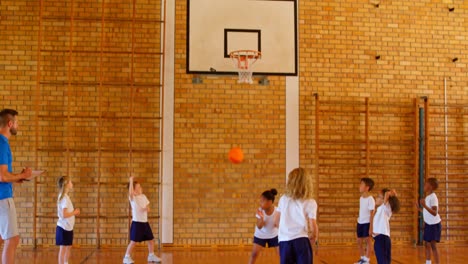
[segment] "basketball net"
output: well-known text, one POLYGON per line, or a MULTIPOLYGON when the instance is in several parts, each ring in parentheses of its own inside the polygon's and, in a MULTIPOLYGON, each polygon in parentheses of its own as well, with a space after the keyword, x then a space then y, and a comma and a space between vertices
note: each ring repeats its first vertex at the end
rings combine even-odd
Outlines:
POLYGON ((238 50, 230 53, 230 57, 238 71, 239 78, 237 83, 246 83, 253 84, 253 78, 252 80, 253 71, 252 67, 257 60, 261 58, 261 52, 253 50, 238 50))

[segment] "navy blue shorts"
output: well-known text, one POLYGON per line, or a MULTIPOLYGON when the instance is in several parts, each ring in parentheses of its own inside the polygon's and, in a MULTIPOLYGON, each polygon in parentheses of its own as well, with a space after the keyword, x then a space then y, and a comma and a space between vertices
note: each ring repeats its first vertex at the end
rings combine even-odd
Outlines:
POLYGON ((132 221, 130 231, 130 240, 136 242, 149 241, 154 239, 153 235, 152 230, 148 222, 138 222, 132 221))
POLYGON ((287 241, 282 241, 279 243, 280 257, 280 264, 309 264, 313 263, 313 258, 312 249, 309 238, 303 238, 305 237, 287 241))
POLYGON ((381 234, 374 237, 374 250, 377 261, 378 264, 390 264, 391 262, 391 240, 389 236, 383 235, 381 234))
POLYGON ((278 247, 279 245, 278 240, 278 236, 277 236, 273 238, 268 239, 264 239, 258 238, 254 236, 254 238, 253 243, 257 244, 263 247, 266 247, 267 244, 269 248, 274 247, 278 247))
POLYGON ((358 238, 362 238, 369 237, 369 235, 370 223, 362 224, 357 223, 357 236, 358 238))
POLYGON ((59 246, 71 246, 73 243, 73 230, 71 231, 64 230, 62 227, 58 226, 56 228, 56 245, 59 246))
POLYGON ((426 223, 425 223, 423 239, 424 241, 429 242, 433 241, 440 242, 442 227, 441 223, 439 222, 438 224, 430 225, 426 223))

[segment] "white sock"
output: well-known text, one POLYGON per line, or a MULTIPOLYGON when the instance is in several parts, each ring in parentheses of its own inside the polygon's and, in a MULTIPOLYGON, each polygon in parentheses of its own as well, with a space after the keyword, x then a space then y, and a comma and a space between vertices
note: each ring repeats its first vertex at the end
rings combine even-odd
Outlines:
POLYGON ((365 256, 364 256, 361 258, 365 261, 369 261, 369 258, 365 256))
POLYGON ((125 257, 130 257, 130 255, 128 254, 126 254, 125 257))
POLYGON ((154 254, 154 252, 150 253, 149 252, 149 256, 155 255, 154 254))
POLYGON ((361 259, 364 260, 365 258, 365 256, 361 256, 361 259))
POLYGON ((426 264, 431 264, 431 260, 426 260, 426 264))

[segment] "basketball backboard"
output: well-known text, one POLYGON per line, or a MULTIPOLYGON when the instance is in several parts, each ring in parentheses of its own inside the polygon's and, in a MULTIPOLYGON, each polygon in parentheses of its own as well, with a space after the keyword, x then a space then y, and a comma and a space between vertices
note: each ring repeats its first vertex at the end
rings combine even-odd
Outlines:
POLYGON ((257 50, 261 52, 261 59, 257 61, 253 70, 254 74, 267 75, 297 75, 297 0, 187 0, 188 9, 187 24, 187 72, 194 74, 237 74, 237 70, 229 56, 230 52, 236 50, 257 50))

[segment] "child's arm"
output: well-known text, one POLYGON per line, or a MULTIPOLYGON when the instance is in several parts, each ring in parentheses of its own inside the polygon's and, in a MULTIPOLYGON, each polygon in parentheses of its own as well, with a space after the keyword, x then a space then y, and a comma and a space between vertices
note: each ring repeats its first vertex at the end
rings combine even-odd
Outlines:
POLYGON ((133 185, 134 177, 133 175, 129 177, 129 188, 128 192, 129 192, 128 194, 130 199, 133 200, 134 196, 134 190, 133 185))
POLYGON ((437 206, 434 206, 430 207, 426 205, 424 197, 423 199, 420 199, 420 203, 422 207, 426 209, 431 215, 436 216, 437 214, 437 208, 438 210, 437 206))
POLYGON ((80 210, 78 209, 73 210, 75 211, 69 212, 68 213, 67 208, 64 208, 63 211, 63 217, 66 218, 67 218, 78 215, 80 214, 80 210))
POLYGON ((260 210, 262 209, 258 209, 257 212, 257 221, 256 225, 259 229, 263 228, 265 224, 264 219, 264 215, 262 211, 260 210))
POLYGON ((389 197, 393 196, 397 196, 396 190, 394 189, 391 190, 385 193, 384 198, 384 204, 387 204, 389 199, 389 197))
POLYGON ((369 236, 371 236, 372 238, 373 232, 373 219, 375 214, 375 210, 370 210, 370 223, 369 232, 369 236))
POLYGON ((279 228, 279 225, 281 213, 278 211, 275 215, 274 222, 274 226, 277 228, 279 228))
POLYGON ((416 200, 415 205, 416 207, 421 214, 423 211, 424 210, 420 207, 420 203, 417 201, 416 200))
POLYGON ((145 212, 149 213, 150 209, 149 205, 150 203, 146 196, 144 196, 145 200, 143 201, 137 201, 137 204, 141 211, 143 212, 147 211, 145 212))
POLYGON ((318 239, 318 233, 319 235, 318 226, 316 220, 311 218, 309 220, 309 224, 311 231, 310 229, 310 234, 309 238, 312 243, 315 244, 317 243, 318 239))

